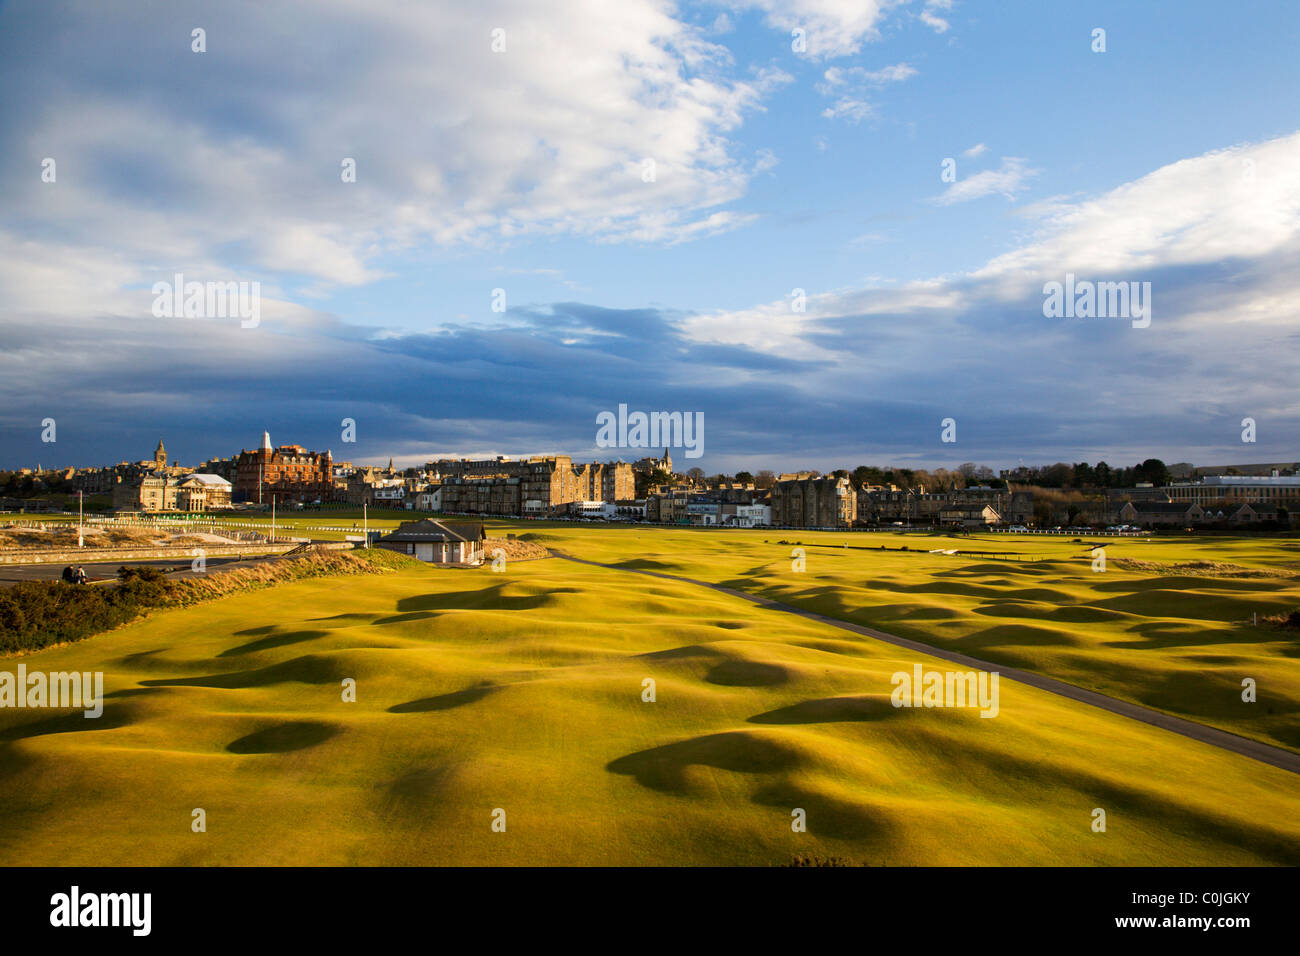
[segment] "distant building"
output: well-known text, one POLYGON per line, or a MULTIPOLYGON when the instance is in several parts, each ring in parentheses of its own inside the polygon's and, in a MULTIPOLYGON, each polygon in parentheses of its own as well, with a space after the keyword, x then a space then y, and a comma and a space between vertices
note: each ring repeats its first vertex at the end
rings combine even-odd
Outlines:
POLYGON ((923 488, 901 489, 894 485, 884 486, 863 485, 857 496, 858 522, 862 524, 878 524, 902 521, 910 524, 935 525, 958 523, 969 525, 986 523, 980 517, 987 506, 998 515, 996 523, 1025 524, 1033 519, 1034 499, 1032 491, 1017 491, 979 486, 946 492, 928 493, 923 488), (966 517, 957 517, 955 512, 962 512, 966 517))
POLYGON ((231 508, 232 502, 232 484, 218 475, 195 473, 182 479, 177 483, 176 506, 179 510, 196 512, 231 508))
POLYGON ((843 528, 852 526, 857 516, 857 497, 849 479, 828 476, 814 477, 806 473, 780 475, 772 487, 770 494, 771 519, 772 525, 809 528, 843 528))
POLYGON ((1000 524, 1003 519, 999 512, 989 505, 966 505, 944 508, 939 513, 939 525, 945 527, 973 528, 982 527, 990 527, 1000 524))
POLYGON ((283 445, 272 449, 268 432, 264 432, 262 443, 258 449, 241 451, 236 463, 235 498, 254 503, 268 503, 272 501, 330 501, 334 495, 332 452, 310 452, 301 445, 283 445))
POLYGON ((441 510, 448 513, 545 516, 565 513, 571 503, 583 501, 615 502, 635 497, 635 482, 631 466, 625 462, 574 464, 569 456, 559 455, 513 460, 504 457, 484 461, 446 460, 428 463, 426 469, 441 477, 441 510))
POLYGON ((645 502, 645 518, 652 521, 703 526, 725 526, 748 527, 770 523, 770 509, 766 504, 766 493, 755 489, 753 483, 727 482, 705 488, 663 486, 649 491, 645 502))
POLYGON ((441 503, 441 485, 429 485, 416 492, 414 506, 416 510, 423 511, 438 512, 442 510, 441 503))
POLYGON ((1131 501, 1123 505, 1119 512, 1120 521, 1146 529, 1165 527, 1188 527, 1203 520, 1205 512, 1199 505, 1183 502, 1131 501))
POLYGON ((1277 506, 1266 503, 1257 503, 1255 504, 1243 504, 1226 520, 1233 525, 1249 525, 1278 522, 1280 515, 1277 506))
POLYGON ((659 470, 671 475, 673 471, 673 465, 669 450, 665 448, 662 458, 643 458, 632 464, 633 472, 649 473, 659 470))
POLYGON ((1247 503, 1269 503, 1294 509, 1300 505, 1300 476, 1275 475, 1222 475, 1208 476, 1196 483, 1180 483, 1167 486, 1160 490, 1171 500, 1182 502, 1195 502, 1204 505, 1221 502, 1233 505, 1247 503))
POLYGON ((237 458, 231 457, 229 458, 214 458, 204 462, 197 468, 197 473, 207 474, 219 476, 231 484, 232 490, 237 477, 237 458))
POLYGON ((375 546, 409 555, 421 561, 445 565, 476 566, 484 561, 484 530, 481 523, 447 522, 427 518, 417 521, 405 522, 394 531, 378 540, 375 546))
POLYGON ((176 510, 179 491, 179 480, 164 473, 142 475, 136 478, 123 478, 119 476, 113 488, 113 509, 119 511, 132 511, 155 512, 176 510))

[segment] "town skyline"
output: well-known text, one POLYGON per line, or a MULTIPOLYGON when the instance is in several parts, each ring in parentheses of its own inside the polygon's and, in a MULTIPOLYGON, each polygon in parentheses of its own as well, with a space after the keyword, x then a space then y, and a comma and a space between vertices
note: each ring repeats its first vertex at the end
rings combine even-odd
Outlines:
MULTIPOLYGON (((1300 456, 1270 460, 1249 455, 1200 462, 1189 457, 1171 458, 1141 453, 1131 462, 1117 455, 1112 457, 1068 456, 1049 460, 1021 458, 1009 465, 967 458, 906 464, 899 460, 877 460, 865 455, 859 459, 824 467, 815 462, 793 461, 788 468, 766 464, 728 469, 708 467, 708 456, 697 459, 682 458, 680 448, 647 446, 615 448, 593 446, 576 452, 552 448, 529 451, 436 452, 403 456, 380 453, 366 457, 345 454, 351 443, 341 442, 343 453, 336 453, 335 448, 299 440, 278 442, 269 428, 262 431, 271 437, 272 447, 297 445, 316 453, 329 452, 336 463, 346 462, 360 468, 383 468, 391 462, 397 470, 419 469, 439 460, 483 460, 504 458, 517 461, 537 457, 568 457, 575 461, 631 462, 667 451, 673 454, 677 473, 684 474, 697 467, 707 475, 767 472, 778 474, 814 469, 829 474, 838 470, 850 471, 864 465, 874 468, 933 472, 941 469, 952 472, 966 465, 991 470, 996 477, 1020 468, 1043 469, 1059 464, 1107 462, 1112 468, 1129 468, 1153 458, 1171 466, 1189 466, 1197 470, 1240 468, 1293 467, 1300 463, 1300 456)), ((45 471, 63 471, 69 468, 98 468, 149 460, 145 457, 119 456, 97 461, 67 461, 49 456, 58 442, 40 443, 50 460, 36 459, 32 462, 0 462, 0 471, 17 471, 39 467, 45 471)), ((211 461, 237 457, 241 452, 254 449, 259 445, 247 444, 221 454, 186 454, 169 447, 168 462, 198 465, 211 461)), ((165 435, 158 439, 165 444, 165 435)))

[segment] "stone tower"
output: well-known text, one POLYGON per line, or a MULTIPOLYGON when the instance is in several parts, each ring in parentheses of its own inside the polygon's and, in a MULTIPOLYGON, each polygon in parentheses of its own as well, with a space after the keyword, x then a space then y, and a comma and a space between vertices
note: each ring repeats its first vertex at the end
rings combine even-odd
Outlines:
POLYGON ((164 444, 161 438, 155 451, 154 458, 154 462, 157 469, 164 470, 167 465, 167 458, 164 444))

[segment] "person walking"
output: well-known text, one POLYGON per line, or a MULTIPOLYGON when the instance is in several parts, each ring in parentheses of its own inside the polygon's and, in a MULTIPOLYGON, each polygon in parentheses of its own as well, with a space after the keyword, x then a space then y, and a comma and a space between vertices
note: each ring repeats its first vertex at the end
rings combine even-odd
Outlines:
POLYGON ((75 576, 76 583, 85 585, 87 582, 87 575, 82 566, 77 566, 75 576))
POLYGON ((62 580, 66 583, 74 583, 74 568, 70 565, 64 568, 62 572, 62 580))

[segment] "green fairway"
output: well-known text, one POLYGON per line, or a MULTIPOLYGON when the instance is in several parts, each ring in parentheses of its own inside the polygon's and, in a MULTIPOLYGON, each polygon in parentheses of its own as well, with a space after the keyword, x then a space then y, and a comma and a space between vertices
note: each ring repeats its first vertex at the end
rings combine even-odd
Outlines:
MULTIPOLYGON (((105 635, 20 658, 29 671, 103 671, 108 698, 97 721, 66 711, 0 710, 0 853, 9 864, 774 864, 808 853, 876 864, 1300 864, 1300 803, 1295 774, 1006 680, 993 720, 968 709, 898 709, 890 704, 891 674, 952 665, 688 584, 552 560, 511 563, 503 573, 412 566, 391 575, 309 580, 162 613, 105 635), (206 812, 207 832, 191 832, 193 809, 206 812), (790 828, 795 809, 807 811, 807 833, 790 828), (1106 833, 1091 830, 1096 807, 1107 811, 1106 833), (346 678, 356 680, 356 703, 341 699, 346 678), (644 680, 655 680, 656 701, 642 701, 644 680), (491 829, 496 809, 505 810, 506 832, 491 829)), ((1151 592, 1104 589, 1151 575, 1096 574, 1064 557, 1040 565, 807 548, 807 572, 792 575, 786 539, 838 538, 794 532, 713 532, 521 524, 488 529, 537 535, 582 556, 726 581, 879 621, 880 627, 962 646, 975 655, 1019 654, 1022 664, 1104 674, 1121 686, 1144 668, 1176 699, 1184 681, 1230 669, 1181 659, 1207 647, 1166 640, 1125 648, 1144 634, 1123 630, 1157 613, 1180 625, 1174 598, 1147 616, 1138 600, 1112 618, 1052 620, 1051 609, 1151 592), (961 645, 963 637, 1010 625, 977 611, 981 604, 1010 602, 1043 610, 1043 621, 998 611, 1025 631, 961 645)), ((1270 644, 1239 641, 1212 651, 1244 658, 1259 681, 1262 707, 1277 682, 1294 681, 1295 659, 1270 644)), ((1264 603, 1266 592, 1228 590, 1195 600, 1235 616, 1234 594, 1264 603)), ((1252 725, 1281 740, 1295 714, 1290 710, 1252 725)), ((1016 548, 1069 548, 1068 542, 1016 541, 1016 548)), ((936 540, 882 535, 889 547, 936 540)))
POLYGON ((528 537, 595 560, 706 580, 997 663, 1036 671, 1074 684, 1286 748, 1300 751, 1300 632, 1252 622, 1300 609, 1300 540, 1264 538, 1096 538, 1108 555, 1105 572, 1095 572, 1089 545, 1061 537, 992 535, 855 534, 765 530, 720 532, 553 527, 528 537), (1166 567, 1198 562, 1239 567, 1245 571, 1195 569, 1166 573, 1125 567, 1130 561, 1166 567), (954 549, 1005 552, 1001 558, 928 553, 954 549), (804 544, 805 571, 791 570, 795 541, 804 544), (1242 680, 1256 681, 1257 702, 1242 701, 1242 680))

